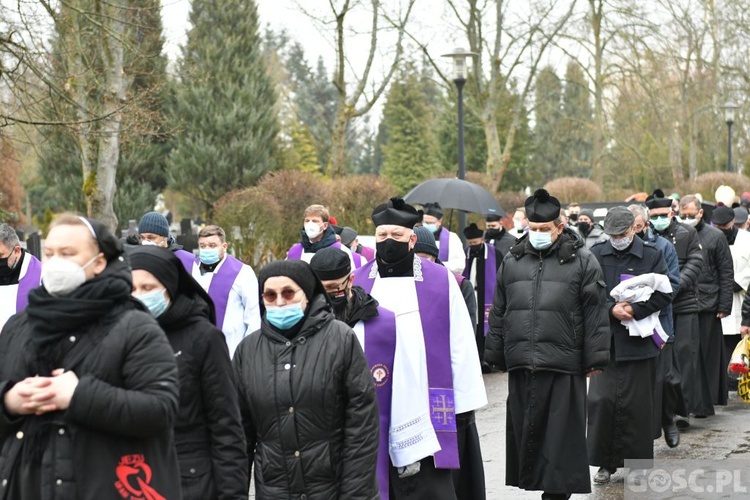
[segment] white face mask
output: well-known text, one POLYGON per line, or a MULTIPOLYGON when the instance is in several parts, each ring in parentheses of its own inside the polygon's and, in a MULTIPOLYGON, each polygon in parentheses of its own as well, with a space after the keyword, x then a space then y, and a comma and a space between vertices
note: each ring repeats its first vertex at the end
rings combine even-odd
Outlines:
POLYGON ((50 259, 42 265, 42 284, 49 294, 53 296, 58 297, 67 295, 82 285, 86 281, 85 270, 98 256, 98 255, 89 260, 83 267, 72 261, 57 256, 50 259))
POLYGON ((524 228, 523 224, 519 221, 514 219, 513 221, 514 225, 514 229, 518 232, 522 231, 524 228))
POLYGON ((313 239, 317 237, 321 234, 321 227, 317 223, 313 222, 309 222, 304 224, 304 229, 306 234, 308 238, 313 239))
POLYGON ((141 241, 141 245, 144 246, 157 246, 157 243, 154 242, 150 240, 144 239, 141 241))
POLYGON ((679 218, 680 222, 685 225, 692 227, 694 227, 698 224, 699 220, 695 218, 691 219, 685 218, 679 218))

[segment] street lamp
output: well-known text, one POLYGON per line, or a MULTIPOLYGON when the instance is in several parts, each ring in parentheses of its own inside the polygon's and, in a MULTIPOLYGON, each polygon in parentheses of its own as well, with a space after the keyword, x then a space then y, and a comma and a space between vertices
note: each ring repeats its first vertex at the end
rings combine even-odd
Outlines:
POLYGON ((724 111, 724 115, 728 128, 728 158, 727 169, 729 173, 733 172, 732 163, 732 133, 731 135, 732 126, 735 120, 735 113, 738 107, 737 105, 730 101, 728 101, 721 107, 724 111))
MULTIPOLYGON (((444 54, 443 57, 448 57, 453 59, 453 80, 456 85, 458 94, 458 178, 464 181, 466 175, 464 146, 463 104, 463 88, 466 82, 467 76, 467 58, 480 55, 461 48, 456 48, 453 53, 444 54)), ((465 240, 463 231, 466 227, 466 214, 460 210, 458 216, 460 239, 465 240)))

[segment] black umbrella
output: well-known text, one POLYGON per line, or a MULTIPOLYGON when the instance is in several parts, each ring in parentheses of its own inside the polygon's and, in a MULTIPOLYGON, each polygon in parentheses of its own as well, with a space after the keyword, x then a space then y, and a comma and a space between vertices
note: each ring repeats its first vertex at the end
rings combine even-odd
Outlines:
POLYGON ((463 180, 452 178, 440 178, 426 181, 420 184, 410 191, 404 198, 406 202, 414 204, 439 203, 442 208, 449 208, 482 215, 495 214, 505 217, 506 213, 491 193, 479 185, 463 180))

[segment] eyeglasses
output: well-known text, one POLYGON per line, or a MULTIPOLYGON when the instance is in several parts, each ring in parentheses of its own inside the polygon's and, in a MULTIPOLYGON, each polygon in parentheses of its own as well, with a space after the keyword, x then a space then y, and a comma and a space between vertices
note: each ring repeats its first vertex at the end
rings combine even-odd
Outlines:
POLYGON ((350 279, 351 274, 349 277, 347 277, 345 281, 335 287, 328 285, 330 286, 325 286, 326 293, 333 294, 339 293, 345 291, 347 285, 350 279))
MULTIPOLYGON (((294 290, 289 288, 285 288, 281 290, 280 294, 283 299, 288 301, 292 300, 301 289, 294 290)), ((279 294, 274 290, 267 290, 263 292, 262 296, 265 301, 270 303, 276 301, 279 294)))

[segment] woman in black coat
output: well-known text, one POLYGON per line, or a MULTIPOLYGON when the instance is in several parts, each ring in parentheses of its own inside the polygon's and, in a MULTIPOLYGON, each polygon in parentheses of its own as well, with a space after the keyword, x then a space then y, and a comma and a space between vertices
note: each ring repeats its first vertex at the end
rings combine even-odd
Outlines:
POLYGON ((222 332, 214 326, 215 318, 212 302, 200 285, 189 275, 173 252, 158 247, 140 246, 127 251, 133 271, 133 294, 149 309, 165 332, 174 352, 179 370, 180 406, 175 429, 175 441, 182 479, 182 492, 184 500, 247 500, 249 485, 244 436, 240 418, 236 386, 226 343, 222 332))
POLYGON ((264 310, 261 329, 243 340, 235 353, 233 363, 237 374, 243 423, 247 439, 248 455, 254 457, 256 498, 260 500, 273 499, 330 500, 372 500, 377 498, 376 465, 378 442, 378 416, 374 387, 366 359, 354 333, 347 325, 335 320, 322 285, 306 262, 296 260, 271 262, 261 270, 260 281, 264 310))
POLYGON ((131 272, 121 255, 123 250, 118 240, 99 222, 72 215, 62 215, 54 222, 45 243, 42 273, 44 285, 30 292, 28 308, 7 322, 0 337, 0 392, 3 396, 0 414, 0 498, 4 500, 120 500, 124 498, 181 499, 179 472, 171 431, 178 409, 177 367, 171 349, 161 329, 142 305, 131 297, 131 272))

